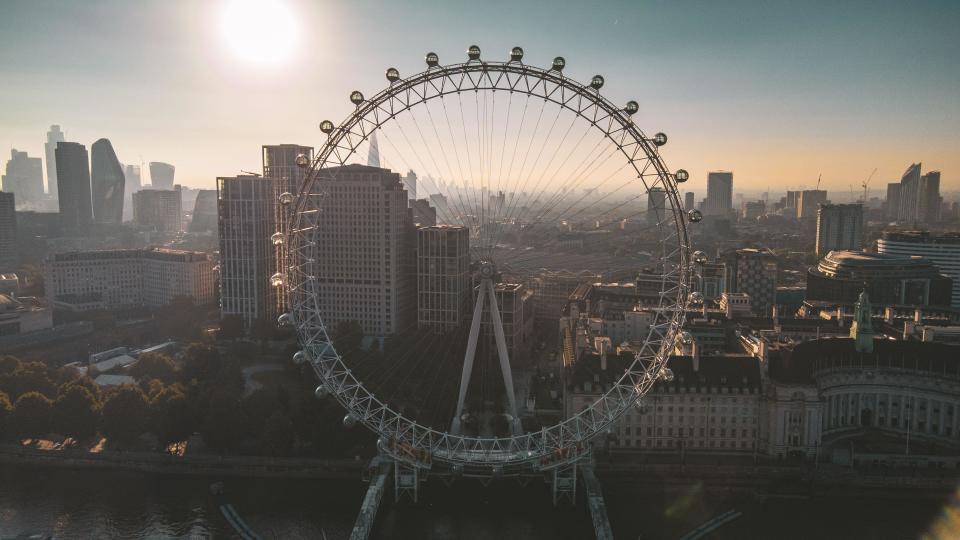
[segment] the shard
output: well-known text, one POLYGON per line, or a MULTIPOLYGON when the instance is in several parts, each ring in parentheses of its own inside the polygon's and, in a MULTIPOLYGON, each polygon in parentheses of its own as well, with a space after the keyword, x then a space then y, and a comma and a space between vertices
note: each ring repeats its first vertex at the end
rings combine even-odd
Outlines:
POLYGON ((92 145, 91 168, 92 198, 92 205, 94 221, 98 223, 122 223, 125 179, 124 171, 109 140, 102 137, 92 145))

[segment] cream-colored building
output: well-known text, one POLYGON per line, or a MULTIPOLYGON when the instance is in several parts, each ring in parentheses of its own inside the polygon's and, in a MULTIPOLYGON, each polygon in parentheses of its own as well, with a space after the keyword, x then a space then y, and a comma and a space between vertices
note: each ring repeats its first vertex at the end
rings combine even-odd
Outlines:
POLYGON ((144 249, 126 249, 64 253, 52 255, 45 263, 45 284, 48 298, 55 307, 77 311, 141 307, 157 307, 165 305, 178 296, 190 297, 198 304, 206 304, 215 301, 213 261, 207 253, 155 248, 144 249))

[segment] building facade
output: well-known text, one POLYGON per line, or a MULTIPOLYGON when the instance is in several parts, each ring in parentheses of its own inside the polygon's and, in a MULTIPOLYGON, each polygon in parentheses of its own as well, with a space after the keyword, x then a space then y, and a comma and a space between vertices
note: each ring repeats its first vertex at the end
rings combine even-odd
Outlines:
POLYGON ((220 258, 221 316, 236 316, 241 318, 247 327, 261 319, 271 319, 277 315, 277 302, 278 288, 270 283, 270 278, 275 272, 275 248, 269 237, 276 231, 274 185, 273 179, 252 175, 217 178, 217 203, 220 258))
POLYGON ((43 182, 42 159, 29 157, 27 153, 11 149, 11 158, 6 164, 5 172, 0 179, 3 191, 17 194, 17 202, 22 206, 28 207, 38 205, 43 197, 43 182))
POLYGON ((15 272, 18 268, 19 259, 17 249, 17 223, 15 207, 15 194, 0 191, 0 274, 15 272))
POLYGON ((646 222, 648 226, 653 227, 657 226, 666 219, 665 213, 666 211, 666 191, 660 187, 653 187, 648 190, 647 197, 647 205, 646 222))
POLYGON ((816 253, 818 258, 824 257, 828 252, 836 250, 859 251, 863 248, 863 204, 826 204, 820 206, 817 211, 817 226, 816 253))
POLYGON ((134 224, 152 229, 158 232, 179 233, 182 229, 182 196, 181 191, 177 185, 174 190, 142 190, 132 195, 133 209, 133 220, 134 224))
POLYGON ((45 155, 45 162, 47 174, 47 193, 55 199, 58 197, 58 184, 56 160, 56 152, 57 144, 65 141, 63 132, 61 130, 59 125, 51 125, 50 129, 47 133, 47 139, 44 145, 45 155))
POLYGON ((725 263, 727 272, 727 292, 736 293, 745 293, 749 295, 753 312, 759 316, 769 316, 776 301, 777 271, 777 257, 768 249, 745 248, 737 250, 727 255, 725 263))
POLYGON ((189 232, 208 232, 217 230, 217 191, 200 189, 196 197, 189 227, 189 232))
POLYGON ((469 323, 468 319, 472 302, 471 296, 472 282, 470 267, 469 231, 466 227, 450 226, 434 226, 417 229, 417 323, 419 328, 429 328, 439 332, 452 331, 469 323))
POLYGON ((941 272, 952 279, 952 292, 950 305, 954 308, 960 308, 960 233, 933 234, 928 232, 915 231, 911 232, 892 232, 884 233, 883 237, 878 240, 878 253, 885 254, 907 256, 920 256, 926 258, 938 267, 941 272))
POLYGON ((172 190, 174 186, 175 167, 170 164, 162 162, 150 162, 149 167, 151 182, 151 188, 155 190, 172 190))
POLYGON ((84 231, 93 223, 92 200, 88 152, 82 144, 70 142, 58 142, 55 152, 55 158, 57 170, 57 181, 60 216, 64 231, 84 231))
POLYGON ((826 190, 804 190, 797 193, 796 205, 797 213, 797 219, 812 219, 816 217, 819 206, 828 203, 826 190))
POLYGON ((708 190, 704 212, 706 215, 722 216, 726 217, 732 212, 733 196, 733 173, 724 171, 708 172, 708 190))
POLYGON ((805 299, 842 304, 852 304, 856 302, 861 292, 865 290, 877 305, 934 306, 950 306, 954 282, 928 259, 915 256, 894 255, 887 252, 876 253, 839 251, 832 251, 819 261, 817 265, 808 269, 805 299))
POLYGON ((124 196, 126 179, 121 165, 109 140, 102 138, 94 143, 91 148, 91 166, 92 206, 94 221, 98 223, 121 223, 123 219, 124 196))
POLYGON ((357 165, 325 169, 318 179, 320 188, 326 193, 318 219, 316 257, 317 290, 325 310, 322 316, 326 325, 332 329, 340 321, 356 320, 360 323, 365 335, 382 343, 383 338, 404 330, 416 323, 416 263, 413 246, 416 239, 407 193, 400 181, 400 175, 381 168, 357 165))
POLYGON ((45 284, 48 300, 56 307, 77 311, 164 306, 179 296, 192 298, 196 304, 207 304, 215 301, 213 261, 207 253, 154 248, 60 253, 50 256, 45 263, 45 284))

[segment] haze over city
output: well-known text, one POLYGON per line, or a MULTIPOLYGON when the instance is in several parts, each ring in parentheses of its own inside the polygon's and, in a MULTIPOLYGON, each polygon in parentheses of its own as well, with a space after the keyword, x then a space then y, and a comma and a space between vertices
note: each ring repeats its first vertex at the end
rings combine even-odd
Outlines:
POLYGON ((584 79, 598 72, 608 77, 605 95, 615 102, 637 99, 644 128, 671 135, 671 160, 692 172, 689 188, 702 192, 708 170, 734 170, 739 189, 776 192, 814 186, 822 174, 822 187, 839 192, 858 185, 876 168, 874 186, 897 180, 910 163, 923 162, 925 169, 941 170, 944 191, 956 189, 960 141, 960 34, 956 30, 960 7, 956 2, 889 3, 881 8, 872 2, 757 3, 753 2, 611 2, 598 7, 575 2, 552 3, 549 10, 535 3, 499 2, 280 2, 264 19, 226 2, 157 1, 76 3, 47 0, 5 1, 0 22, 0 146, 40 155, 47 126, 60 123, 69 139, 89 143, 103 136, 111 139, 121 162, 163 161, 175 164, 179 183, 209 189, 218 174, 257 169, 257 148, 266 141, 319 144, 318 118, 339 121, 352 110, 347 94, 355 88, 370 94, 382 87, 382 70, 393 64, 405 75, 422 70, 422 55, 434 49, 443 61, 460 61, 463 41, 477 42, 488 58, 505 58, 511 45, 523 44, 527 63, 544 66, 557 54, 568 58, 568 75, 584 79))
POLYGON ((546 2, 386 0, 0 0, 0 377, 0 539, 133 538, 574 540, 752 538, 957 539, 960 535, 960 42, 960 2, 608 0, 546 2))

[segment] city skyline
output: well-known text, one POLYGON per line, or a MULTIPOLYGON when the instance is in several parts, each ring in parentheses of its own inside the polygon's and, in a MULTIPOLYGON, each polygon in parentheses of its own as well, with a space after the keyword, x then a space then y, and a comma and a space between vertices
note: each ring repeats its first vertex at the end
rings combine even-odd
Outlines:
POLYGON ((160 159, 176 165, 179 184, 212 189, 216 176, 257 169, 256 149, 265 144, 293 143, 318 146, 324 138, 315 125, 323 118, 338 122, 353 109, 346 97, 353 88, 370 94, 383 87, 382 70, 393 64, 405 75, 423 70, 422 55, 434 49, 444 63, 465 60, 465 39, 479 44, 486 58, 505 59, 510 46, 521 45, 528 52, 524 62, 541 66, 558 54, 567 57, 569 75, 584 80, 599 71, 612 83, 603 93, 615 102, 637 99, 644 130, 668 132, 671 142, 665 152, 668 162, 691 171, 688 189, 705 191, 707 171, 734 170, 739 190, 812 188, 822 173, 822 187, 835 192, 859 185, 875 167, 874 190, 899 178, 908 164, 919 161, 929 170, 943 170, 942 190, 949 193, 960 185, 952 172, 958 168, 960 98, 952 90, 960 79, 960 70, 952 53, 960 44, 952 23, 960 12, 955 4, 931 2, 878 12, 858 9, 856 3, 787 10, 740 3, 749 11, 702 4, 695 18, 684 8, 611 4, 598 9, 566 4, 549 14, 527 6, 511 6, 511 16, 503 21, 497 5, 481 7, 454 6, 439 13, 422 3, 398 6, 373 1, 345 8, 291 0, 280 3, 296 16, 277 19, 292 24, 285 57, 276 60, 243 50, 220 29, 230 12, 223 1, 197 8, 185 2, 139 4, 136 10, 121 2, 106 2, 85 10, 82 5, 12 2, 0 26, 1 60, 8 83, 0 92, 5 102, 17 105, 0 111, 0 144, 42 157, 44 134, 51 124, 62 125, 67 139, 87 145, 104 136, 111 139, 123 164, 160 159), (362 22, 383 38, 344 46, 350 26, 362 22), (465 18, 478 21, 474 35, 453 37, 444 29, 465 18), (75 36, 69 51, 55 45, 78 22, 95 31, 75 36), (568 28, 575 19, 584 38, 569 42, 567 32, 537 32, 544 27, 568 28), (400 30, 429 16, 436 31, 410 34, 400 30), (139 28, 137 39, 123 38, 128 47, 112 47, 131 28, 139 28), (674 82, 662 89, 647 84, 651 75, 674 82), (108 13, 121 24, 106 26, 97 19, 108 13), (923 39, 900 30, 923 27, 923 39), (313 27, 334 28, 332 32, 309 32, 313 27))

